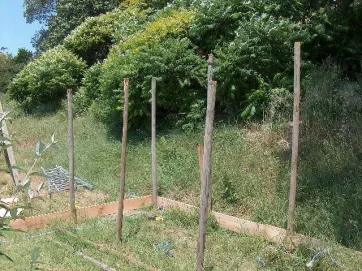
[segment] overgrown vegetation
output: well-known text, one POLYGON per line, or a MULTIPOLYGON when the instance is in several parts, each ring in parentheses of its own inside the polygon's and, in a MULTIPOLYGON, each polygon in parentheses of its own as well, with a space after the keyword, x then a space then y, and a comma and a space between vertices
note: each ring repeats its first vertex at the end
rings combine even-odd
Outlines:
POLYGON ((302 153, 301 162, 301 179, 299 196, 300 208, 310 209, 312 204, 314 208, 320 208, 320 219, 329 223, 316 227, 311 226, 312 212, 308 212, 303 215, 303 222, 297 227, 304 231, 315 232, 316 236, 322 231, 343 244, 348 244, 358 248, 362 248, 362 213, 360 208, 353 208, 362 204, 362 189, 360 178, 362 170, 361 163, 362 143, 359 137, 362 131, 362 122, 360 117, 362 106, 362 86, 361 81, 351 81, 343 78, 341 69, 332 63, 328 62, 317 68, 306 78, 304 86, 305 92, 302 110, 303 116, 301 149, 302 153))
MULTIPOLYGON (((77 116, 75 120, 77 175, 90 182, 105 195, 99 202, 116 200, 118 192, 121 112, 123 108, 123 78, 130 77, 130 133, 128 146, 126 195, 147 195, 150 190, 150 145, 148 132, 150 111, 149 103, 151 78, 158 77, 157 88, 158 135, 157 141, 159 194, 195 205, 199 204, 199 182, 196 146, 204 140, 202 128, 206 105, 206 55, 211 52, 215 55, 215 78, 218 82, 216 127, 213 140, 213 193, 215 210, 279 227, 286 228, 291 150, 290 122, 293 110, 293 45, 296 40, 302 41, 302 70, 301 137, 296 219, 296 232, 342 244, 357 251, 362 249, 362 196, 361 176, 362 142, 358 135, 362 132, 361 38, 358 30, 362 20, 362 3, 358 1, 320 1, 298 0, 288 1, 270 0, 266 1, 174 0, 123 1, 119 8, 102 10, 107 13, 79 21, 57 42, 63 44, 48 51, 25 67, 10 85, 10 96, 30 111, 39 105, 35 115, 24 115, 20 112, 10 128, 15 132, 22 128, 29 132, 19 140, 26 141, 55 132, 59 137, 61 150, 44 161, 44 166, 67 165, 66 134, 66 117, 62 106, 48 115, 39 114, 43 108, 54 102, 60 104, 68 87, 77 89, 74 99, 77 116)), ((267 258, 272 270, 306 270, 298 261, 312 255, 310 248, 300 247, 296 250, 297 260, 271 253, 267 258)), ((21 159, 28 160, 31 153, 24 143, 16 150, 21 159)), ((174 215, 172 219, 186 227, 195 226, 187 219, 174 215)), ((314 270, 333 270, 338 267, 327 265, 327 261, 316 266, 314 270)), ((137 240, 137 249, 142 250, 149 242, 137 240)), ((130 222, 136 231, 142 232, 142 226, 135 222, 130 222)), ((358 262, 353 271, 361 268, 358 262)), ((215 230, 211 236, 219 236, 215 230)), ((99 236, 108 240, 109 236, 99 236)), ((68 267, 73 263, 63 263, 68 267)))
MULTIPOLYGON (((303 70, 308 71, 314 64, 319 64, 330 57, 342 68, 342 73, 354 80, 361 70, 361 39, 355 26, 361 23, 362 5, 359 1, 323 1, 293 0, 286 5, 284 1, 275 0, 263 1, 248 1, 242 0, 224 1, 212 0, 200 1, 177 0, 171 1, 161 0, 123 1, 120 5, 114 1, 94 0, 86 5, 86 1, 44 1, 44 5, 34 5, 33 1, 25 1, 26 16, 29 21, 37 20, 45 22, 49 27, 46 31, 42 45, 48 50, 59 44, 63 44, 66 48, 85 60, 90 67, 89 73, 85 69, 81 74, 85 79, 83 83, 83 91, 78 100, 83 107, 82 112, 90 108, 102 121, 113 122, 114 116, 119 120, 122 107, 122 77, 131 77, 130 89, 133 103, 130 108, 132 125, 148 119, 148 96, 150 76, 162 77, 166 83, 160 86, 159 114, 166 118, 176 113, 181 117, 183 123, 189 122, 193 128, 194 116, 202 116, 205 111, 205 88, 204 79, 200 78, 200 72, 207 67, 205 59, 207 54, 213 52, 216 58, 215 69, 215 78, 218 82, 217 114, 231 118, 244 119, 260 118, 270 105, 270 97, 275 90, 292 91, 293 44, 296 40, 303 42, 303 70), (168 56, 167 61, 159 58, 159 54, 168 56), (98 73, 93 72, 92 65, 97 65, 98 73), (161 101, 167 98, 167 106, 161 101), (185 116, 192 116, 190 121, 185 116), (169 68, 164 67, 170 62, 169 68)), ((39 102, 57 101, 61 97, 55 95, 39 102)), ((19 100, 25 100, 29 93, 25 92, 19 100)), ((35 78, 27 77, 24 81, 29 83, 35 78)))

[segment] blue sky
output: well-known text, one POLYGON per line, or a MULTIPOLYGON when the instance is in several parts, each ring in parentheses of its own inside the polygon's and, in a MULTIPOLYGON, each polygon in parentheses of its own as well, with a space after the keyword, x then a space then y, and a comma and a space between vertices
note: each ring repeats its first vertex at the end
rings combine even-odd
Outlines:
POLYGON ((25 19, 23 16, 23 0, 0 0, 0 47, 7 47, 9 52, 13 55, 17 53, 18 48, 25 48, 29 50, 34 51, 34 50, 31 44, 31 39, 34 35, 36 31, 41 29, 41 25, 36 22, 31 24, 27 24, 25 19))

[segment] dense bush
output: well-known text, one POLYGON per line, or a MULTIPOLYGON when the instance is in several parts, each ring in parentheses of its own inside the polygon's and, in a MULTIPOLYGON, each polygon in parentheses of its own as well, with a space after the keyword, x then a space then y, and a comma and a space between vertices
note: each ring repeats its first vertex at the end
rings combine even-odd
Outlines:
MULTIPOLYGON (((112 116, 119 116, 117 110, 122 109, 123 91, 123 78, 127 77, 131 78, 130 89, 130 120, 138 120, 148 116, 149 112, 149 93, 152 77, 160 77, 161 79, 158 85, 158 106, 160 111, 175 112, 181 112, 189 107, 200 98, 205 96, 200 93, 200 86, 205 84, 206 64, 196 53, 196 48, 185 36, 193 18, 193 13, 183 10, 168 10, 156 16, 154 20, 146 25, 144 30, 129 37, 125 42, 121 42, 111 50, 108 58, 102 66, 102 72, 100 73, 99 86, 98 106, 94 105, 101 119, 108 119, 112 116)), ((90 78, 85 80, 87 94, 95 93, 93 86, 97 87, 97 83, 91 83, 90 78)))
POLYGON ((75 89, 78 88, 86 66, 85 62, 81 60, 76 56, 61 46, 59 46, 47 52, 27 65, 14 79, 9 86, 10 97, 20 103, 20 105, 27 109, 31 109, 34 106, 43 103, 58 103, 66 94, 66 89, 71 88, 75 89))
POLYGON ((190 38, 203 52, 208 53, 212 52, 218 44, 231 41, 235 36, 235 32, 238 28, 241 20, 247 21, 252 12, 260 12, 256 7, 260 1, 254 1, 234 0, 230 1, 208 0, 184 1, 180 1, 176 1, 176 5, 184 5, 188 6, 193 10, 195 10, 195 21, 189 32, 190 38))
POLYGON ((89 17, 81 25, 71 32, 71 34, 66 37, 64 41, 64 46, 74 53, 80 56, 90 65, 92 65, 98 61, 101 61, 106 58, 112 45, 117 41, 118 42, 123 41, 142 27, 146 19, 146 13, 136 8, 130 8, 126 9, 116 9, 115 11, 95 17, 89 17))
MULTIPOLYGON (((180 44, 176 51, 186 50, 195 62, 197 57, 202 58, 212 52, 215 56, 215 78, 218 82, 217 101, 217 112, 225 116, 249 119, 263 116, 271 105, 275 93, 283 94, 287 99, 287 91, 292 92, 293 66, 293 45, 295 41, 302 41, 303 72, 313 65, 330 57, 336 60, 343 68, 343 73, 353 78, 361 68, 361 40, 358 27, 362 21, 361 12, 362 6, 360 2, 351 0, 341 1, 328 0, 324 1, 294 0, 287 3, 280 0, 257 0, 253 1, 239 0, 221 1, 215 0, 128 0, 119 2, 115 1, 93 0, 87 6, 87 1, 59 1, 47 7, 34 6, 35 10, 25 12, 30 19, 40 19, 45 15, 44 20, 52 26, 46 32, 43 45, 50 41, 63 42, 65 48, 82 58, 91 66, 97 63, 101 63, 97 70, 90 70, 87 74, 79 101, 83 108, 95 100, 93 107, 103 119, 115 113, 117 108, 123 108, 117 97, 121 94, 123 77, 130 77, 138 89, 147 88, 142 82, 152 75, 162 76, 167 69, 163 65, 164 61, 156 60, 166 39, 171 47, 180 40, 186 39, 188 45, 180 44), (145 68, 145 60, 154 65, 153 70, 145 68), (78 26, 65 40, 64 33, 78 26), (107 11, 110 13, 94 17, 90 17, 107 11), (74 14, 84 9, 85 15, 74 14), (53 17, 49 17, 49 12, 56 12, 53 17), (119 7, 110 12, 110 8, 119 7), (57 21, 62 23, 53 25, 57 21)), ((168 107, 160 102, 159 108, 167 118, 168 113, 180 112, 192 119, 201 118, 205 105, 205 97, 195 96, 191 104, 179 105, 180 101, 191 102, 176 95, 177 105, 171 100, 168 107)), ((131 105, 131 117, 147 116, 148 104, 140 105, 145 101, 143 96, 135 96, 135 111, 131 105)), ((201 92, 203 90, 194 83, 189 93, 201 92)), ((189 62, 184 61, 185 68, 180 66, 176 72, 189 69, 189 62)), ((180 83, 174 86, 168 85, 172 89, 179 89, 180 83)), ((26 7, 29 8, 32 1, 26 1, 26 7)), ((170 61, 172 67, 178 56, 170 61)), ((164 55, 172 54, 164 48, 164 55)), ((182 74, 190 81, 187 74, 180 73, 180 79, 182 74)))
POLYGON ((267 104, 268 93, 271 89, 284 87, 291 90, 292 84, 290 73, 293 66, 293 42, 295 39, 295 33, 296 26, 288 20, 284 20, 263 14, 265 16, 254 16, 247 21, 242 21, 239 27, 236 31, 234 40, 228 43, 220 45, 215 52, 218 60, 217 67, 215 72, 216 80, 220 82, 218 90, 218 100, 221 107, 227 110, 228 114, 238 113, 242 108, 249 107, 244 110, 243 116, 247 118, 258 115, 256 111, 262 112, 267 104), (248 110, 255 106, 256 110, 248 110))
POLYGON ((122 88, 122 78, 128 77, 131 78, 130 89, 130 96, 129 117, 131 122, 135 122, 148 116, 150 111, 149 105, 151 84, 152 77, 160 78, 157 87, 157 104, 160 112, 169 112, 179 113, 188 112, 191 106, 201 98, 205 97, 206 91, 200 91, 202 85, 206 87, 206 82, 205 78, 207 63, 194 53, 194 48, 187 38, 178 39, 170 38, 159 42, 142 47, 136 53, 127 55, 112 65, 112 69, 106 66, 101 78, 101 93, 100 100, 104 107, 110 110, 102 117, 107 118, 111 115, 118 114, 116 110, 122 108, 123 95, 122 88))

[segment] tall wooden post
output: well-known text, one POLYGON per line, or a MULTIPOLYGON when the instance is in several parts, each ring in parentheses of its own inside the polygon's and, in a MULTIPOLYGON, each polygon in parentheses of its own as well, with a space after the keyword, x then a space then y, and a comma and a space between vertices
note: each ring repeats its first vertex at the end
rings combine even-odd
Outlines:
POLYGON ((212 141, 212 136, 214 117, 215 102, 216 90, 217 81, 211 81, 211 86, 208 91, 208 96, 206 122, 205 128, 204 145, 204 151, 203 174, 203 179, 201 193, 201 205, 200 210, 199 229, 199 233, 197 249, 197 258, 196 271, 204 271, 204 256, 205 246, 206 230, 207 220, 209 212, 209 203, 208 201, 211 196, 211 172, 211 163, 212 141))
POLYGON ((299 125, 300 103, 300 72, 301 50, 301 45, 300 41, 295 43, 294 64, 294 100, 293 123, 292 150, 291 175, 290 187, 289 204, 288 222, 287 229, 287 236, 293 235, 294 231, 294 225, 295 203, 296 198, 297 176, 298 156, 299 134, 299 125))
POLYGON ((157 166, 156 145, 156 78, 152 78, 152 86, 151 90, 152 96, 152 104, 151 108, 152 120, 152 141, 151 145, 152 159, 152 203, 154 208, 157 208, 157 166))
MULTIPOLYGON (((208 93, 210 90, 210 92, 214 91, 210 88, 212 88, 213 72, 214 58, 213 54, 209 54, 208 57, 208 93)), ((208 189, 210 192, 208 198, 208 211, 211 212, 212 208, 212 192, 211 194, 212 188, 212 184, 211 180, 208 184, 208 189)), ((216 85, 215 87, 215 92, 216 90, 216 85)), ((214 102, 215 104, 215 101, 214 102)))
POLYGON ((68 135, 69 157, 69 172, 70 194, 70 204, 71 218, 75 223, 77 219, 76 214, 75 201, 74 180, 74 143, 73 122, 73 114, 72 93, 72 89, 67 89, 68 112, 68 135))
POLYGON ((125 186, 126 164, 126 145, 127 141, 128 121, 128 102, 129 78, 125 78, 124 81, 124 96, 123 119, 123 127, 122 144, 121 163, 120 186, 120 190, 118 207, 117 228, 117 241, 122 242, 122 236, 123 216, 124 202, 125 190, 125 186))

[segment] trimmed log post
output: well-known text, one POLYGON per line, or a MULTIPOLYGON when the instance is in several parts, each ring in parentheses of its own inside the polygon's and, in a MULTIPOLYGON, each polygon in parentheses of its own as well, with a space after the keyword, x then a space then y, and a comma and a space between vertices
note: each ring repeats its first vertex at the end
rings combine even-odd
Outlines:
POLYGON ((295 45, 294 66, 294 100, 293 123, 292 150, 291 175, 290 187, 289 204, 288 220, 287 231, 287 236, 290 236, 294 234, 294 225, 295 203, 296 197, 297 177, 298 155, 299 135, 299 131, 300 99, 300 71, 301 49, 301 43, 296 41, 295 45))
POLYGON ((67 89, 68 112, 68 135, 69 157, 69 172, 70 194, 70 202, 71 220, 76 223, 77 220, 75 204, 74 178, 74 143, 73 122, 73 110, 72 93, 72 89, 67 89))
POLYGON ((157 208, 157 164, 156 143, 156 78, 152 78, 152 86, 151 90, 152 98, 151 115, 152 113, 152 141, 151 145, 152 159, 152 203, 154 208, 157 208))
POLYGON ((125 191, 125 187, 126 165, 126 146, 127 142, 128 120, 128 98, 129 82, 129 78, 124 78, 124 96, 123 119, 123 126, 122 145, 121 162, 120 185, 120 190, 118 206, 117 227, 117 241, 122 242, 122 237, 123 217, 124 201, 125 191))
POLYGON ((212 81, 208 93, 208 97, 207 110, 205 130, 204 145, 204 151, 203 174, 203 179, 201 193, 201 205, 200 210, 199 229, 199 233, 197 249, 197 258, 196 271, 204 271, 204 254, 205 248, 206 230, 207 220, 209 212, 209 200, 211 197, 211 172, 212 174, 211 165, 212 139, 213 126, 215 105, 216 87, 217 84, 216 81, 212 81))

